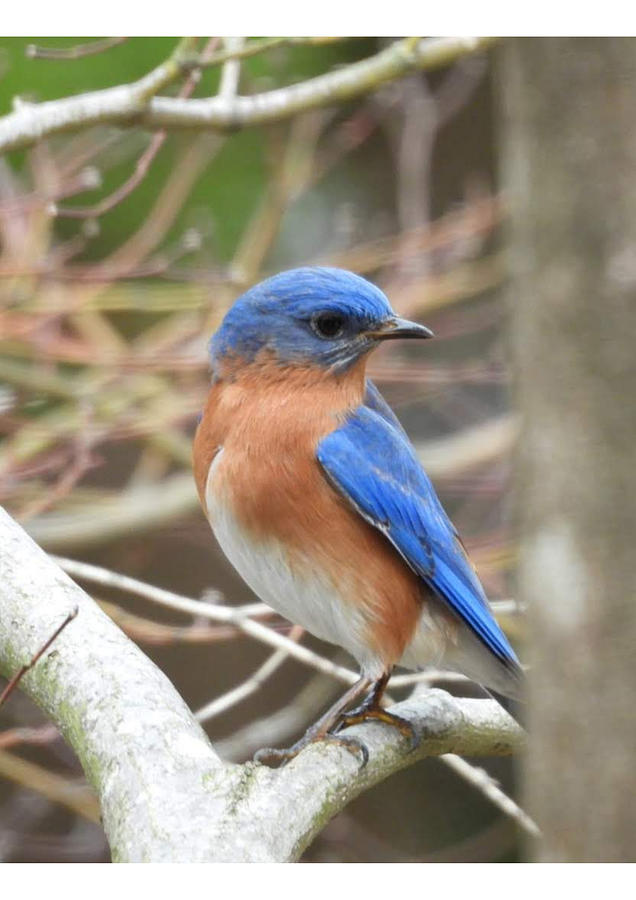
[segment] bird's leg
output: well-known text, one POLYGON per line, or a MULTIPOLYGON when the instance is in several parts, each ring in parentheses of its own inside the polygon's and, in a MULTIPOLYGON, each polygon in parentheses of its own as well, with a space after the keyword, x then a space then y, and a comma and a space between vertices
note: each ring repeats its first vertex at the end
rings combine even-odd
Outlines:
POLYGON ((369 719, 374 719, 390 725, 398 729, 402 735, 408 738, 411 744, 411 749, 415 749, 419 741, 418 735, 410 722, 399 716, 389 712, 382 707, 381 700, 392 671, 389 670, 373 683, 368 694, 359 706, 341 714, 337 727, 337 734, 342 729, 365 721, 369 719))
POLYGON ((372 682, 366 677, 361 677, 350 689, 329 708, 317 722, 308 729, 300 740, 290 747, 285 749, 263 748, 254 754, 254 760, 258 762, 276 762, 284 764, 295 757, 300 751, 310 744, 322 740, 328 740, 339 744, 354 753, 361 755, 362 759, 362 766, 366 765, 368 758, 368 752, 364 744, 355 738, 342 736, 331 732, 339 724, 348 705, 357 699, 369 686, 372 682))

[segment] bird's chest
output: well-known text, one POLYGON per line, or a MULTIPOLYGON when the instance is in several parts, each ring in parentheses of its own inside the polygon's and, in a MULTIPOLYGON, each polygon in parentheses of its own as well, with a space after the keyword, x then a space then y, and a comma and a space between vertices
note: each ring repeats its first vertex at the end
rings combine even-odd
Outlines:
POLYGON ((261 467, 249 454, 240 453, 232 459, 232 447, 223 447, 211 465, 206 488, 206 502, 209 520, 217 540, 226 556, 251 589, 266 603, 292 622, 299 624, 318 637, 346 648, 362 663, 368 659, 371 665, 374 654, 369 651, 366 618, 362 609, 349 599, 342 568, 339 574, 330 551, 337 536, 337 525, 333 511, 320 493, 328 486, 315 485, 307 466, 290 456, 261 467))
POLYGON ((214 448, 205 477, 204 501, 213 529, 218 531, 222 519, 232 517, 238 528, 258 544, 278 541, 302 555, 314 543, 310 537, 319 524, 328 524, 336 498, 325 480, 316 457, 316 447, 321 438, 338 426, 337 418, 326 413, 312 412, 287 398, 265 393, 242 396, 240 404, 232 405, 221 401, 212 412, 211 423, 215 429, 214 448))
MULTIPOLYGON (((291 621, 300 624, 322 639, 345 646, 358 659, 369 657, 366 616, 349 598, 343 562, 334 551, 344 518, 351 514, 326 480, 314 455, 319 438, 339 424, 330 412, 310 414, 307 407, 295 410, 281 402, 245 403, 240 410, 226 411, 225 429, 217 420, 224 412, 221 404, 207 422, 209 438, 216 419, 215 448, 201 492, 204 507, 219 545, 236 570, 259 597, 291 621)), ((352 551, 348 556, 352 563, 356 556, 352 551)))

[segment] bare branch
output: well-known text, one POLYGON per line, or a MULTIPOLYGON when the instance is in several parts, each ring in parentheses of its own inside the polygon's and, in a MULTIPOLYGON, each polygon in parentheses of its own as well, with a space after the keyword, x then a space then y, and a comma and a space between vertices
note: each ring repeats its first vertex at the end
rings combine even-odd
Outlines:
POLYGON ((224 39, 224 45, 227 51, 226 57, 221 74, 221 78, 218 93, 219 96, 227 100, 232 98, 237 95, 239 86, 241 66, 240 59, 241 50, 244 45, 244 38, 240 37, 228 37, 224 39))
POLYGON ((25 674, 33 668, 50 647, 67 625, 77 616, 78 609, 76 606, 64 619, 50 636, 39 649, 28 663, 20 667, 18 671, 9 681, 5 688, 0 694, 0 707, 4 703, 19 684, 25 674))
POLYGON ((540 831, 537 825, 525 811, 510 797, 505 793, 491 776, 484 769, 474 766, 455 754, 445 754, 440 756, 440 760, 450 767, 453 771, 478 790, 492 803, 506 815, 513 819, 525 832, 533 838, 540 837, 540 831))
POLYGON ((0 777, 10 780, 42 795, 52 802, 59 804, 93 822, 99 822, 99 807, 94 794, 85 784, 70 783, 66 777, 52 772, 37 764, 19 757, 4 750, 0 750, 0 777))
MULTIPOLYGON (((154 135, 145 151, 138 159, 133 172, 128 179, 107 197, 90 207, 61 207, 56 205, 55 211, 58 216, 70 218, 96 218, 111 210, 129 195, 143 181, 166 139, 168 133, 164 129, 154 135)), ((200 69, 193 70, 179 92, 179 97, 186 98, 190 96, 196 86, 200 76, 200 69)), ((202 52, 201 61, 203 63, 216 46, 218 39, 214 38, 210 40, 202 52)))
POLYGON ((27 726, 11 728, 0 732, 0 749, 3 750, 17 745, 26 744, 33 745, 48 744, 60 738, 59 730, 53 725, 48 724, 38 727, 31 727, 27 726))
MULTIPOLYGON (((238 606, 231 606, 223 603, 222 595, 215 591, 209 591, 203 600, 186 597, 128 576, 91 564, 59 557, 51 557, 63 570, 74 577, 129 593, 175 611, 233 626, 237 630, 258 641, 274 648, 278 651, 264 663, 247 682, 228 694, 234 695, 235 690, 239 699, 252 693, 282 662, 285 656, 290 656, 340 683, 353 684, 359 676, 355 671, 336 664, 305 647, 298 646, 296 642, 302 634, 293 628, 289 636, 282 635, 252 620, 256 617, 271 616, 274 610, 260 602, 238 606)), ((440 681, 462 683, 467 681, 466 677, 458 673, 431 670, 423 672, 392 676, 391 686, 397 688, 440 681)), ((209 708, 216 709, 215 704, 223 698, 218 698, 197 713, 201 721, 207 721, 209 708)), ((495 611, 509 612, 513 605, 511 601, 499 607, 494 603, 495 611)))
POLYGON ((84 44, 80 44, 65 48, 42 47, 34 44, 31 44, 26 47, 25 54, 28 58, 35 59, 60 60, 72 60, 104 52, 125 42, 129 38, 125 37, 110 37, 93 41, 84 44))
POLYGON ((209 68, 224 64, 229 61, 238 61, 262 54, 272 49, 291 46, 322 46, 339 41, 346 40, 346 38, 336 37, 293 37, 274 37, 255 40, 245 45, 241 42, 245 39, 226 38, 226 41, 241 40, 240 44, 230 45, 226 44, 225 50, 215 54, 206 60, 197 61, 197 65, 203 68, 209 68))
POLYGON ((204 617, 216 622, 232 624, 245 634, 266 645, 283 650, 298 661, 335 678, 345 684, 352 684, 360 677, 356 672, 331 662, 308 648, 299 645, 293 640, 250 618, 254 611, 258 614, 269 609, 261 603, 238 607, 196 600, 96 566, 65 559, 57 559, 58 564, 76 576, 129 591, 159 605, 197 617, 204 617))
MULTIPOLYGON (((281 648, 272 653, 258 669, 246 680, 221 696, 215 698, 194 714, 199 722, 206 722, 217 716, 241 702, 261 688, 264 682, 274 674, 289 657, 287 650, 281 648)), ((298 640, 304 632, 303 628, 295 625, 289 637, 293 640, 298 640)))
POLYGON ((366 94, 386 83, 418 69, 433 69, 447 65, 460 57, 489 47, 493 38, 462 38, 452 37, 397 41, 373 57, 291 86, 252 96, 215 97, 189 100, 155 95, 189 69, 198 67, 201 63, 179 47, 170 59, 137 82, 39 104, 19 102, 14 112, 0 119, 0 153, 27 147, 43 138, 100 124, 108 124, 128 127, 134 124, 150 129, 180 130, 185 129, 227 131, 284 120, 302 112, 348 101, 366 94))
POLYGON ((355 756, 336 744, 313 744, 281 771, 250 763, 242 765, 223 763, 168 680, 3 511, 0 515, 0 671, 14 670, 22 657, 30 658, 57 619, 77 604, 79 612, 75 627, 60 634, 55 651, 23 678, 23 689, 39 703, 75 749, 100 802, 104 826, 114 858, 119 861, 295 861, 326 822, 357 795, 399 769, 433 754, 456 753, 474 756, 509 754, 522 746, 521 730, 493 700, 458 700, 439 690, 394 707, 423 735, 419 747, 413 753, 397 730, 375 723, 356 726, 350 733, 363 739, 370 752, 369 764, 362 770, 355 756))

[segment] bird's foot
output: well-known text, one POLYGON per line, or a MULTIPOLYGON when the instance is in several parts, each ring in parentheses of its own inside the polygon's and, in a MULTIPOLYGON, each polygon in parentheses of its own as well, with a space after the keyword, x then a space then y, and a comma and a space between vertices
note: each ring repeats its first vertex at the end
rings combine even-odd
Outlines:
POLYGON ((361 758, 360 769, 365 768, 369 757, 368 751, 363 742, 358 739, 328 732, 320 734, 312 734, 310 728, 307 733, 291 747, 282 749, 274 748, 262 748, 255 753, 253 758, 255 762, 272 766, 283 766, 293 759, 304 749, 311 744, 323 741, 336 744, 343 747, 353 754, 361 758))
POLYGON ((374 681, 364 675, 308 730, 302 738, 291 747, 286 749, 263 748, 254 755, 254 760, 263 763, 284 765, 296 756, 309 744, 324 740, 341 746, 360 757, 362 769, 367 765, 369 753, 365 744, 357 737, 341 735, 341 730, 351 725, 358 724, 368 719, 376 719, 397 728, 410 742, 412 750, 419 744, 419 739, 412 725, 406 720, 383 709, 380 704, 381 698, 392 670, 390 668, 374 681), (360 705, 347 712, 347 706, 358 699, 370 686, 371 690, 360 705))
POLYGON ((386 710, 378 704, 364 702, 357 707, 341 715, 336 731, 338 735, 342 729, 373 719, 389 725, 397 729, 403 736, 409 740, 411 750, 415 750, 420 741, 420 737, 411 723, 407 720, 386 710))

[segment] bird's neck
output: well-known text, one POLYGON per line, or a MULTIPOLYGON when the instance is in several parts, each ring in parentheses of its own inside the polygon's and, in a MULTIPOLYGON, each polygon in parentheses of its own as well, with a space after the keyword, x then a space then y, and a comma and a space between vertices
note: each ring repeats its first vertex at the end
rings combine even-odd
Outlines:
POLYGON ((308 401, 315 396, 328 396, 337 404, 341 402, 347 408, 354 404, 358 405, 365 393, 365 380, 366 358, 362 358, 344 371, 336 371, 321 365, 298 361, 288 362, 282 361, 269 351, 263 351, 247 364, 242 364, 233 357, 226 358, 215 365, 216 380, 230 390, 235 387, 239 392, 245 391, 277 396, 279 402, 286 397, 291 398, 290 402, 296 403, 300 395, 308 401))

